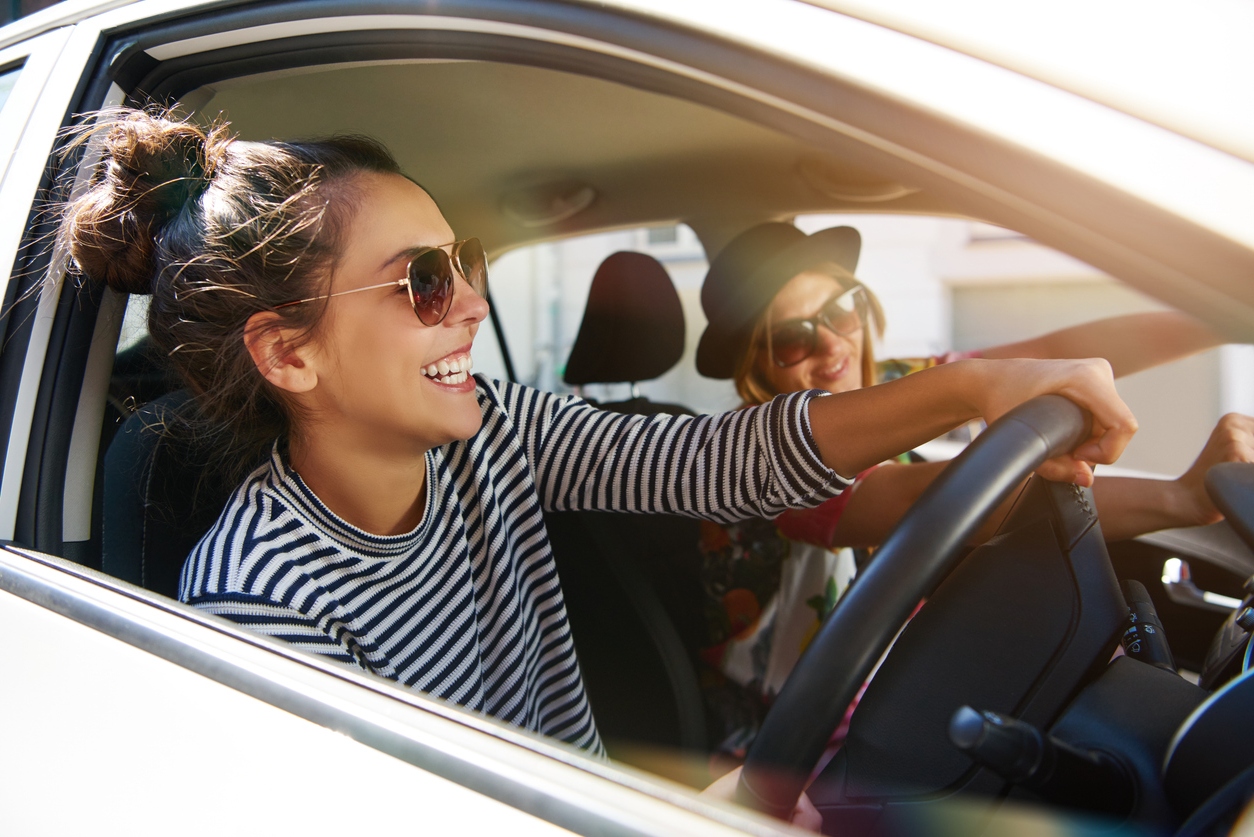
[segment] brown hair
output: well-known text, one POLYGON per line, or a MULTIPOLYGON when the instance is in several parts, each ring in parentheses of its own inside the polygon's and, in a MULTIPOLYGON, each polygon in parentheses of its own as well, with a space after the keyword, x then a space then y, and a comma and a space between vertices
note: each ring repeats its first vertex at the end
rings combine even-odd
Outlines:
MULTIPOLYGON (((754 324, 748 341, 736 361, 733 379, 738 394, 745 405, 763 404, 778 395, 760 372, 761 358, 767 346, 772 326, 769 302, 754 324)), ((844 290, 861 285, 868 300, 868 322, 864 323, 861 359, 863 387, 877 383, 877 370, 872 343, 883 335, 885 319, 881 304, 874 293, 843 267, 833 262, 824 262, 809 268, 806 272, 816 272, 836 279, 844 290)))
POLYGON ((204 128, 173 117, 168 111, 121 109, 99 112, 90 127, 77 131, 71 149, 98 137, 102 147, 101 173, 87 192, 65 205, 61 232, 77 269, 89 279, 127 294, 152 294, 147 323, 151 339, 195 396, 203 416, 220 436, 223 457, 249 469, 266 447, 291 432, 294 417, 291 404, 258 371, 243 341, 246 322, 255 312, 274 311, 307 339, 319 323, 326 305, 276 306, 280 303, 324 294, 343 247, 342 238, 358 198, 356 176, 364 172, 399 173, 399 165, 382 145, 365 137, 346 136, 302 142, 246 142, 233 138, 223 122, 204 128))

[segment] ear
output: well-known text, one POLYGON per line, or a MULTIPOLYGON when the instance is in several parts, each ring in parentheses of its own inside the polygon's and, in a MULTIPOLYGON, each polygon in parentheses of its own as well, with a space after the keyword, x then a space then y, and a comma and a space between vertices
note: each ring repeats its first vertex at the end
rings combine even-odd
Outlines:
POLYGON ((296 341, 296 331, 284 325, 281 315, 273 311, 263 311, 252 315, 246 323, 243 340, 257 368, 270 383, 283 390, 295 393, 311 391, 317 383, 317 374, 312 363, 308 343, 296 341))

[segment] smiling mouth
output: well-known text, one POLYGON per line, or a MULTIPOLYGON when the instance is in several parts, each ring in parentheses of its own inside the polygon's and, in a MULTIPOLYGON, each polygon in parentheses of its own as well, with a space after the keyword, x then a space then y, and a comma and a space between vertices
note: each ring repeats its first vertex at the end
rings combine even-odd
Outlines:
POLYGON ((838 363, 821 371, 821 375, 826 378, 833 379, 843 376, 848 370, 850 365, 848 357, 845 357, 838 363))
POLYGON ((469 353, 464 353, 442 359, 422 369, 423 376, 427 377, 438 383, 446 385, 455 385, 463 383, 469 378, 469 372, 473 367, 473 359, 469 353))

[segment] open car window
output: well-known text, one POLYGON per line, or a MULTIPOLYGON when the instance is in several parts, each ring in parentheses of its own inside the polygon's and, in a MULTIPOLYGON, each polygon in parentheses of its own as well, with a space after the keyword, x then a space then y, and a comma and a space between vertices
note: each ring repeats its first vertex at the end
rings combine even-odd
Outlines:
POLYGON ((0 72, 0 116, 3 116, 5 106, 21 71, 21 67, 17 66, 0 72))

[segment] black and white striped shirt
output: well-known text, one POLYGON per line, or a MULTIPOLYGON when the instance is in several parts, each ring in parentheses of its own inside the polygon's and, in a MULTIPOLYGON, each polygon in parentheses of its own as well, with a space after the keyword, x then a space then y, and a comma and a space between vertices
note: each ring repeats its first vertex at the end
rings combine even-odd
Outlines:
POLYGON ((815 505, 838 492, 847 483, 820 462, 809 429, 807 404, 816 392, 790 394, 760 407, 716 416, 630 416, 596 410, 580 399, 476 377, 483 427, 473 438, 427 452, 427 501, 421 524, 409 534, 374 536, 343 521, 323 505, 277 452, 235 492, 222 515, 189 556, 182 575, 180 599, 255 630, 540 733, 598 752, 602 749, 581 680, 541 510, 604 510, 682 513, 726 522, 753 516, 773 517, 788 507, 815 505))

